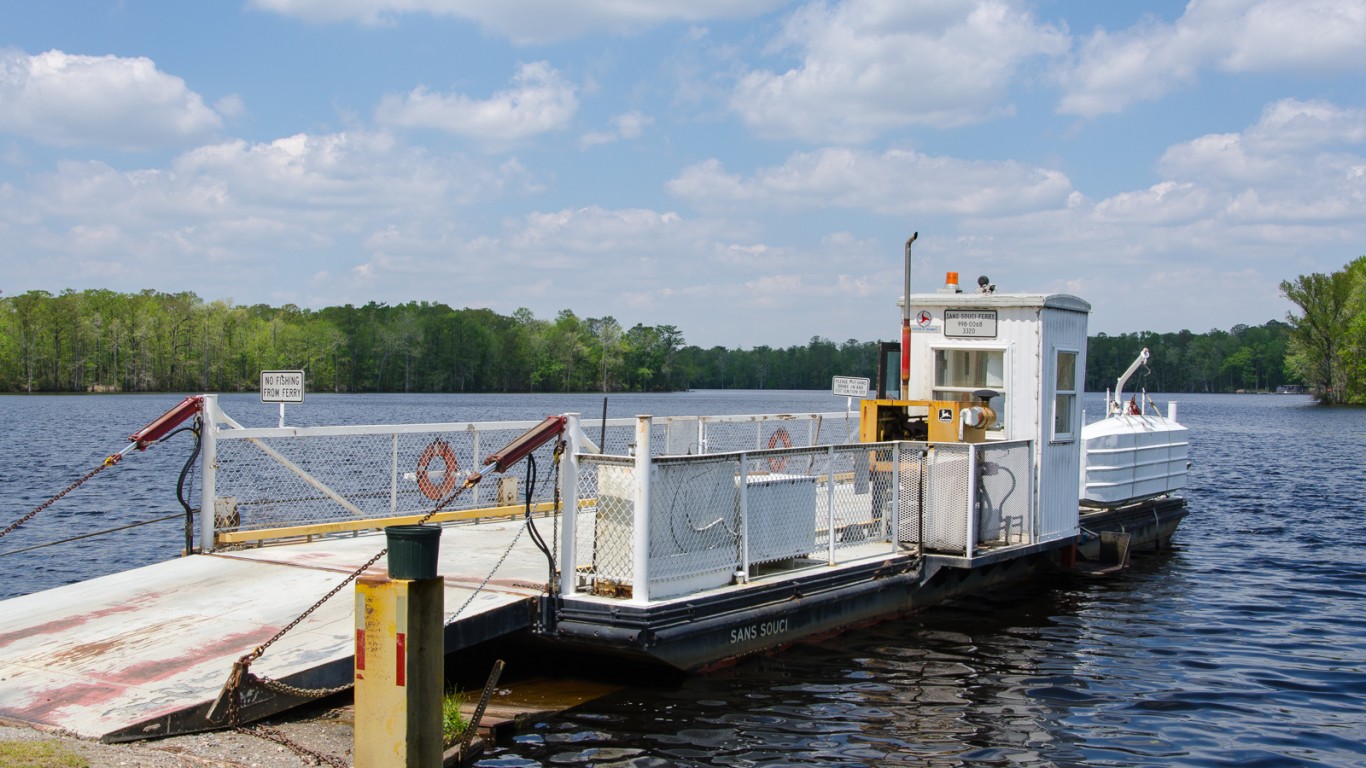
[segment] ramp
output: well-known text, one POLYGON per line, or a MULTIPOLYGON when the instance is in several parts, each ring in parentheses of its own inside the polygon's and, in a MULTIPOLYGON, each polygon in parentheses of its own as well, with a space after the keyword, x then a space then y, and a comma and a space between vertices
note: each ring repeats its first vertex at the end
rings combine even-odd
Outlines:
MULTIPOLYGON (((270 638, 385 546, 382 535, 365 535, 178 559, 0 602, 0 719, 107 741, 124 741, 212 729, 206 715, 236 660, 270 638)), ((515 538, 521 523, 498 523, 443 528, 439 571, 445 579, 446 652, 527 628, 547 567, 540 553, 522 539, 486 586, 475 593, 515 538), (450 615, 470 602, 453 623, 450 615)), ((254 673, 308 689, 350 684, 354 654, 354 589, 349 585, 269 648, 252 667, 254 673)), ((241 711, 244 722, 293 708, 304 700, 254 689, 241 711)), ((383 558, 371 572, 384 574, 383 558)))

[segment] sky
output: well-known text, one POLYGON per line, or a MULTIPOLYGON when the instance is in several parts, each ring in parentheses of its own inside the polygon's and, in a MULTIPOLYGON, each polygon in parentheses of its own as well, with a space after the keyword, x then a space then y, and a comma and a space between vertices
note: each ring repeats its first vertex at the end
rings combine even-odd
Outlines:
POLYGON ((1071 293, 1092 303, 1090 333, 1226 329, 1287 318, 1280 281, 1335 270, 1366 252, 1366 0, 1212 0, 1133 2, 990 0, 226 0, 211 3, 0 0, 0 295, 86 289, 192 291, 206 301, 310 307, 424 301, 553 319, 561 310, 631 325, 675 325, 689 344, 742 348, 897 338, 906 240, 914 231, 912 292, 933 292, 953 270, 969 290, 985 274, 1004 292, 1071 293))

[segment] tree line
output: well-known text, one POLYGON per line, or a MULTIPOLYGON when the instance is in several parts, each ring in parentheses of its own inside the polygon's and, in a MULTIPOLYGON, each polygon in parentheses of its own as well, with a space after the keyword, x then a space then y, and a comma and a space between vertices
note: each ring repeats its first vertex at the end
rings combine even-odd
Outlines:
POLYGON ((1332 404, 1366 404, 1366 256, 1361 256, 1334 273, 1302 275, 1291 281, 1283 281, 1280 286, 1282 294, 1300 309, 1301 315, 1290 318, 1294 326, 1287 355, 1287 367, 1305 381, 1320 401, 1332 404))
MULTIPOLYGON (((261 369, 305 370, 310 392, 497 392, 672 391, 688 389, 827 389, 833 376, 875 377, 879 342, 849 339, 841 343, 817 336, 804 345, 735 349, 689 346, 678 328, 670 325, 622 327, 613 317, 582 318, 564 309, 552 319, 540 319, 526 307, 506 316, 487 309, 455 309, 441 303, 413 302, 392 306, 380 303, 310 310, 294 306, 236 306, 224 301, 205 302, 193 293, 69 291, 54 295, 41 290, 0 298, 0 392, 254 391, 261 369)), ((1226 392, 1241 389, 1272 389, 1284 383, 1317 381, 1298 366, 1310 359, 1307 345, 1294 341, 1301 326, 1273 320, 1262 326, 1238 325, 1227 331, 1098 335, 1090 339, 1087 390, 1104 390, 1144 346, 1150 348, 1155 362, 1133 384, 1162 392, 1226 392)), ((1340 359, 1332 374, 1340 377, 1346 368, 1340 359)))

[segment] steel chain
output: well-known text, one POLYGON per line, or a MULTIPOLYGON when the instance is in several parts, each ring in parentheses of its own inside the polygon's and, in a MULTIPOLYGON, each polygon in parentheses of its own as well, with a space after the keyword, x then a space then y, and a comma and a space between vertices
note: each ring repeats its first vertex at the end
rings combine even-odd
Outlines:
POLYGON ((116 464, 122 459, 122 454, 113 454, 107 458, 97 467, 56 495, 0 532, 1 539, 31 519, 103 470, 116 464))
POLYGON ((278 729, 259 725, 242 726, 238 725, 233 729, 240 733, 271 741, 286 747, 303 759, 313 761, 312 765, 329 765, 335 768, 350 768, 350 764, 341 758, 314 750, 296 742, 278 729))
MULTIPOLYGON (((295 627, 332 597, 357 578, 387 554, 388 550, 386 546, 367 562, 354 571, 306 610, 264 643, 241 659, 248 664, 260 657, 266 649, 295 627)), ((416 526, 424 524, 450 504, 466 490, 482 479, 476 476, 464 484, 415 523, 416 526)))
MULTIPOLYGON (((525 519, 522 526, 495 565, 462 605, 446 619, 445 624, 449 625, 466 609, 486 586, 508 557, 529 525, 525 519)), ((554 484, 554 509, 559 512, 561 504, 558 465, 565 447, 565 440, 559 439, 554 454, 554 462, 557 468, 554 484)), ((557 590, 553 583, 546 584, 522 582, 515 582, 514 586, 536 589, 550 594, 557 590)), ((553 528, 553 542, 552 551, 558 552, 558 525, 553 528)))
POLYGON ((276 693, 306 699, 317 699, 343 692, 352 688, 352 683, 329 688, 302 688, 267 677, 252 675, 252 681, 264 688, 276 693))
MULTIPOLYGON (((522 525, 498 561, 475 590, 470 594, 465 603, 445 620, 444 624, 448 625, 456 619, 473 601, 477 595, 481 592, 508 557, 520 538, 527 528, 527 523, 524 519, 522 525)), ((536 585, 536 588, 540 589, 542 585, 536 585)))
MULTIPOLYGON (((329 689, 304 689, 257 676, 250 672, 250 664, 260 658, 268 648, 296 626, 387 554, 387 546, 335 586, 331 590, 273 636, 237 661, 221 695, 227 697, 227 725, 242 731, 240 723, 240 687, 250 682, 257 682, 275 692, 307 698, 317 698, 347 689, 350 685, 329 689)), ((476 473, 450 495, 417 521, 417 525, 423 524, 452 503, 464 492, 479 482, 483 477, 476 473)))

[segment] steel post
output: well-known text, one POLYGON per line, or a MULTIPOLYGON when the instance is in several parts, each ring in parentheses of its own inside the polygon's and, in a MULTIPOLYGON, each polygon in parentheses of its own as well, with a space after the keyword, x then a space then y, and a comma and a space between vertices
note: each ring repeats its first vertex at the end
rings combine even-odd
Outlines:
POLYGON ((358 768, 426 768, 442 764, 442 699, 444 683, 444 652, 443 635, 444 581, 441 577, 412 580, 365 575, 357 580, 355 589, 354 764, 358 768))
POLYGON ((216 429, 220 418, 216 394, 205 394, 201 404, 201 453, 200 457, 201 471, 201 492, 199 521, 200 551, 204 553, 210 552, 214 549, 215 537, 216 474, 217 464, 216 429))
POLYGON ((561 533, 560 572, 560 594, 567 597, 575 594, 577 586, 576 551, 576 528, 579 493, 579 467, 577 455, 582 451, 582 430, 580 413, 569 413, 565 433, 566 441, 565 454, 561 457, 560 466, 561 505, 559 522, 561 533))
POLYGON ((652 417, 648 415, 638 415, 635 432, 635 449, 633 519, 633 575, 632 598, 635 603, 649 603, 649 551, 650 537, 651 433, 652 417))
POLYGON ((739 462, 738 497, 740 541, 740 571, 743 583, 748 583, 750 575, 749 566, 750 558, 749 554, 748 499, 747 495, 748 481, 748 456, 742 451, 739 455, 739 462))

